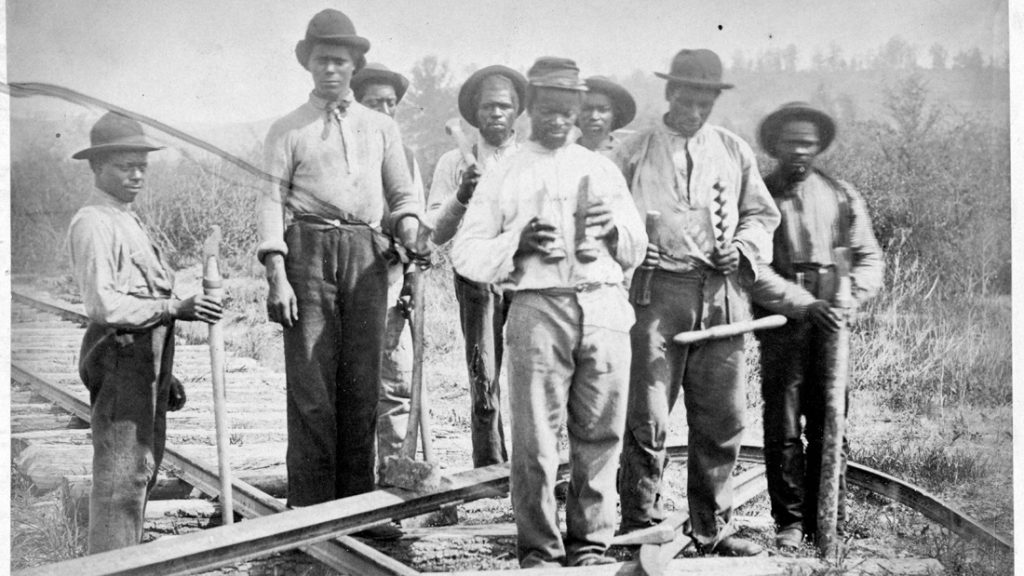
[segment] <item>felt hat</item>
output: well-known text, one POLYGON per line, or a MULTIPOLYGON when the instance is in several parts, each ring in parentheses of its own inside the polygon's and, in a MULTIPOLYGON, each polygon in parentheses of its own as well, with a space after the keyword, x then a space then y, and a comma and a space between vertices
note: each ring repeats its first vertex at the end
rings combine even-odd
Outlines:
POLYGON ((603 76, 591 76, 584 81, 586 86, 591 93, 605 94, 611 100, 614 110, 614 118, 611 130, 617 130, 627 125, 635 118, 636 110, 636 103, 632 96, 625 88, 603 76))
POLYGON ((476 71, 464 82, 459 91, 458 98, 458 105, 461 116, 471 125, 479 129, 476 113, 475 97, 483 81, 490 76, 499 75, 508 79, 512 84, 517 96, 518 101, 517 118, 525 109, 526 90, 527 80, 518 72, 503 65, 491 65, 476 71))
POLYGON ((577 91, 587 91, 587 86, 579 79, 579 68, 573 60, 565 58, 553 57, 542 57, 537 59, 526 75, 531 86, 577 91))
POLYGON ((400 102, 404 96, 409 86, 410 82, 407 77, 399 73, 392 71, 384 65, 379 63, 367 63, 364 67, 354 74, 351 80, 350 85, 353 91, 360 92, 363 86, 367 84, 387 84, 394 88, 397 102, 400 102))
POLYGON ((72 159, 88 159, 98 154, 113 152, 134 151, 152 152, 164 148, 147 140, 141 124, 135 120, 114 112, 108 112, 97 121, 90 131, 90 140, 91 146, 75 153, 72 159))
POLYGON ((705 49, 683 49, 674 56, 668 75, 655 71, 655 75, 668 81, 705 89, 722 90, 731 88, 735 85, 722 82, 722 64, 720 58, 715 52, 705 49))
POLYGON ((320 43, 348 46, 359 50, 364 54, 370 50, 370 43, 367 39, 357 35, 352 21, 342 12, 332 9, 325 9, 314 16, 310 21, 307 27, 305 38, 297 43, 295 50, 296 57, 302 66, 306 67, 314 45, 320 43))
POLYGON ((783 105, 778 109, 767 116, 761 123, 758 131, 759 143, 766 153, 775 158, 775 142, 785 123, 791 120, 801 120, 813 122, 818 128, 820 143, 820 152, 824 152, 834 140, 836 133, 836 124, 830 115, 806 102, 791 102, 783 105))

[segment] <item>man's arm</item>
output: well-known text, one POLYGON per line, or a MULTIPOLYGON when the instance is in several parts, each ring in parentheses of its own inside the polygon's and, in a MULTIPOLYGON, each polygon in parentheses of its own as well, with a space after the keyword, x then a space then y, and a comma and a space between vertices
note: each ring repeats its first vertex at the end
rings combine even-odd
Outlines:
POLYGON ((466 212, 468 204, 460 201, 457 194, 460 184, 460 175, 461 157, 457 149, 443 154, 436 166, 428 199, 426 221, 433 229, 431 240, 439 246, 454 237, 466 212))
POLYGON ((862 303, 872 298, 882 286, 884 274, 884 258, 880 247, 875 237, 866 205, 861 195, 852 188, 844 183, 844 187, 849 201, 851 220, 849 229, 850 235, 850 249, 852 257, 851 278, 854 298, 857 303, 862 303))
POLYGON ((761 269, 760 265, 770 263, 772 259, 773 243, 773 234, 780 222, 781 217, 776 205, 762 179, 757 167, 756 159, 750 147, 744 142, 738 140, 742 179, 738 200, 738 220, 733 242, 742 257, 739 264, 741 279, 747 279, 741 284, 751 284, 756 280, 761 269))
POLYGON ((609 251, 625 271, 635 268, 643 262, 648 246, 648 240, 644 223, 629 192, 626 181, 618 167, 610 162, 600 162, 602 180, 608 183, 608 203, 615 218, 614 242, 609 241, 609 251))
POLYGON ((519 246, 521 230, 506 230, 500 203, 501 188, 504 178, 504 171, 492 168, 481 179, 467 210, 460 229, 453 242, 451 256, 454 268, 461 275, 473 281, 485 283, 497 283, 511 276, 515 268, 515 255, 519 246))
POLYGON ((258 205, 258 231, 260 239, 257 256, 265 268, 268 285, 267 309, 269 320, 290 328, 298 319, 298 308, 294 292, 287 280, 285 269, 285 258, 288 252, 288 248, 284 240, 284 199, 288 191, 288 183, 291 177, 291 156, 283 133, 276 125, 271 127, 265 142, 263 164, 265 173, 281 180, 266 183, 258 205))

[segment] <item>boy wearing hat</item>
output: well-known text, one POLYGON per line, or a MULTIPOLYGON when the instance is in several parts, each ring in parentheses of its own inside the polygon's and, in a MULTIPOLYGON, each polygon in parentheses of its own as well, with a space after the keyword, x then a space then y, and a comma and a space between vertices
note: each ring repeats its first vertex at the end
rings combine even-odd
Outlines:
MULTIPOLYGON (((477 163, 470 167, 457 148, 443 154, 436 165, 428 200, 427 219, 434 227, 432 241, 439 245, 451 239, 458 229, 481 174, 519 150, 513 125, 525 107, 526 78, 507 66, 491 65, 474 72, 459 89, 458 103, 461 116, 472 126, 479 130, 480 138, 473 148, 477 163)), ((471 424, 474 467, 481 467, 504 462, 508 459, 500 410, 499 376, 504 346, 502 335, 509 304, 497 286, 472 281, 456 272, 454 282, 466 352, 471 404, 471 424)))
POLYGON ((521 568, 567 565, 582 566, 612 562, 604 554, 612 539, 615 517, 615 476, 624 422, 629 357, 628 332, 634 319, 622 284, 626 272, 641 263, 647 239, 622 176, 608 159, 590 152, 570 140, 585 88, 573 60, 541 57, 530 70, 527 103, 532 127, 531 138, 516 155, 492 167, 481 179, 453 245, 452 260, 458 273, 475 282, 496 284, 507 293, 514 293, 508 313, 509 393, 512 418, 512 456, 511 489, 518 534, 517 550, 521 568), (567 537, 563 543, 556 515, 555 482, 559 459, 558 438, 561 423, 566 417, 570 448, 571 479, 566 500, 567 537), (576 242, 575 211, 584 210, 589 249, 576 242), (590 198, 588 207, 576 205, 582 187, 590 198))
MULTIPOLYGON (((863 199, 847 182, 838 181, 814 166, 815 160, 832 143, 837 129, 830 115, 804 102, 787 103, 765 118, 758 131, 762 149, 778 160, 778 166, 764 179, 781 214, 781 223, 774 235, 774 261, 762 273, 753 292, 753 302, 763 308, 786 315, 792 320, 784 327, 759 333, 764 414, 764 441, 769 495, 777 530, 776 544, 781 548, 797 548, 805 535, 813 538, 816 532, 817 504, 824 430, 823 350, 839 327, 840 318, 831 306, 837 288, 833 248, 849 248, 854 302, 858 304, 870 299, 882 285, 884 263, 863 199), (801 426, 801 415, 806 419, 806 427, 801 426), (806 450, 800 436, 807 438, 806 450)), ((839 522, 845 519, 845 473, 840 478, 839 522)), ((849 445, 844 437, 843 471, 849 445)))
POLYGON ((148 152, 162 149, 146 140, 141 124, 120 114, 106 113, 90 131, 91 146, 74 154, 73 159, 87 159, 94 175, 95 190, 72 219, 68 237, 73 267, 89 322, 80 351, 79 373, 90 394, 93 455, 88 541, 90 554, 138 544, 142 538, 145 506, 163 456, 166 433, 166 412, 183 406, 184 394, 172 373, 175 320, 215 323, 223 316, 219 301, 201 294, 181 301, 173 296, 173 274, 133 210, 132 203, 145 189, 148 152))
POLYGON ((635 118, 636 108, 635 101, 627 90, 621 86, 602 76, 594 76, 584 80, 588 90, 585 96, 582 111, 577 123, 582 135, 576 142, 591 150, 611 156, 620 141, 611 133, 628 125, 635 118))
MULTIPOLYGON (((411 402, 410 382, 413 363, 411 335, 406 323, 412 304, 412 283, 417 280, 399 261, 388 267, 388 286, 385 334, 381 370, 381 383, 377 414, 377 458, 378 470, 382 470, 385 459, 389 456, 398 454, 406 432, 411 402)), ((351 87, 358 103, 393 118, 397 107, 409 87, 409 80, 403 75, 392 71, 382 64, 370 62, 352 77, 351 87)), ((413 149, 403 144, 404 155, 413 180, 413 186, 417 197, 423 202, 423 185, 418 164, 413 149)), ((390 218, 386 216, 381 225, 385 228, 390 227, 390 218)))
POLYGON ((357 35, 351 22, 341 11, 327 9, 314 16, 296 50, 297 59, 311 74, 315 86, 307 102, 271 126, 264 147, 264 170, 276 179, 261 195, 258 256, 266 268, 269 287, 268 317, 284 326, 289 435, 287 453, 289 506, 306 506, 373 490, 375 426, 387 302, 387 269, 393 255, 386 234, 393 234, 403 250, 421 258, 426 248, 417 244, 418 218, 423 206, 416 197, 396 122, 354 101, 350 78, 363 67, 370 41, 357 35), (385 207, 391 211, 391 229, 380 232, 385 207))
POLYGON ((682 390, 689 430, 688 498, 693 538, 701 552, 746 556, 763 553, 758 545, 732 535, 732 478, 744 429, 744 340, 741 336, 682 347, 671 342, 677 333, 750 319, 747 291, 756 277, 759 265, 771 260, 771 237, 780 216, 760 176, 752 149, 735 134, 706 122, 720 92, 733 86, 723 82, 720 58, 710 50, 682 50, 674 57, 669 74, 655 74, 667 80, 665 95, 670 106, 661 123, 624 141, 615 157, 628 182, 639 212, 660 211, 659 242, 649 247, 645 264, 656 267, 647 286, 632 285, 646 297, 634 302, 637 319, 631 334, 633 358, 620 483, 623 533, 656 524, 665 518, 661 491, 670 413, 682 390))

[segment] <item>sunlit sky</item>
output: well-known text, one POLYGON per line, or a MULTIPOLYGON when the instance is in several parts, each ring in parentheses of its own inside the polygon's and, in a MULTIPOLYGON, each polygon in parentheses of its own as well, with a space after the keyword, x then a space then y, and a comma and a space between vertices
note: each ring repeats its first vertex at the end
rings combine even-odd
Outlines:
POLYGON ((585 74, 627 75, 635 70, 665 71, 674 53, 685 46, 714 48, 727 62, 738 49, 749 55, 794 43, 805 65, 816 50, 826 51, 833 42, 847 55, 868 55, 896 35, 916 47, 920 64, 929 65, 928 47, 939 42, 952 54, 977 46, 986 54, 1002 58, 1008 51, 1007 0, 816 1, 776 0, 717 2, 686 0, 615 1, 611 0, 443 0, 333 2, 321 0, 283 2, 230 0, 7 0, 8 80, 54 82, 174 124, 256 121, 285 114, 305 99, 312 83, 293 55, 311 15, 328 6, 350 15, 359 33, 373 42, 368 58, 407 73, 419 59, 432 53, 449 62, 456 78, 463 79, 468 69, 499 62, 524 70, 539 55, 574 57, 585 74))

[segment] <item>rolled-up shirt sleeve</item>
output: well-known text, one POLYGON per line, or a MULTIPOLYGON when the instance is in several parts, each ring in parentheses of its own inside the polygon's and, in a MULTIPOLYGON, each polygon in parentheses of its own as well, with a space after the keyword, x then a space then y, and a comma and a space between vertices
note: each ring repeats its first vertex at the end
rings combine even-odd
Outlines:
POLYGON ((522 230, 503 230, 504 218, 502 211, 501 189, 503 182, 502 170, 493 170, 481 177, 453 243, 451 253, 454 268, 461 275, 473 281, 485 283, 497 283, 508 279, 515 270, 515 256, 522 230))
POLYGON ((120 273, 118 266, 119 261, 114 228, 99 215, 81 212, 73 221, 69 233, 69 241, 74 272, 78 281, 86 313, 90 320, 99 324, 115 328, 130 329, 145 329, 170 320, 170 299, 136 295, 128 292, 130 275, 120 273))

